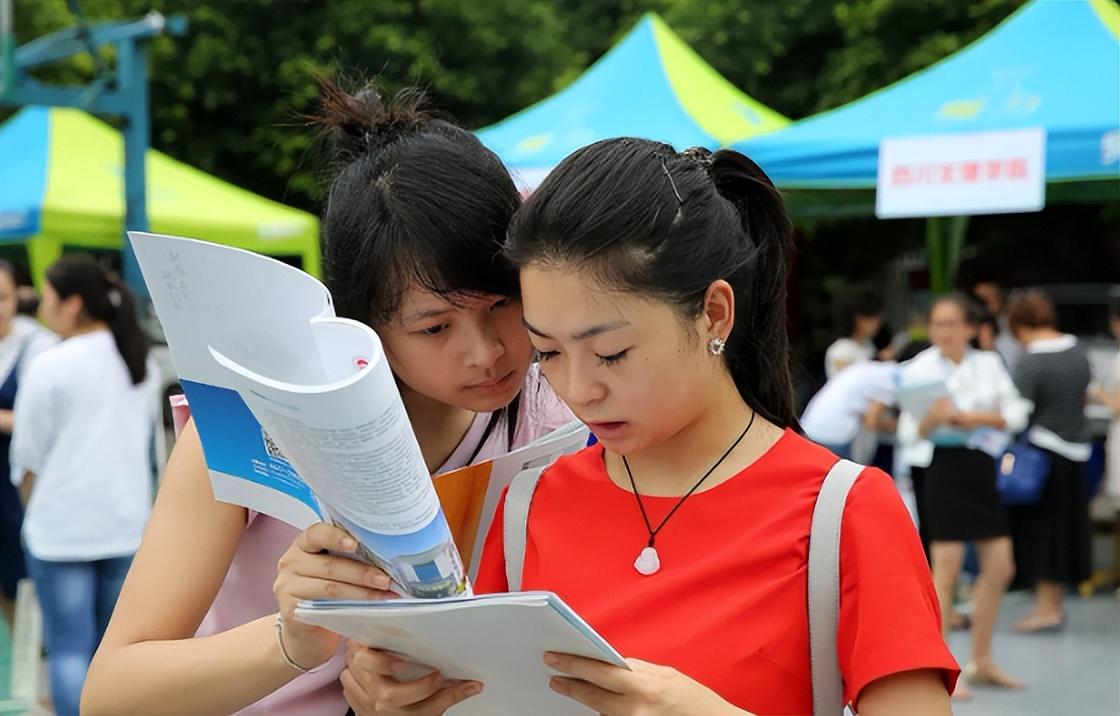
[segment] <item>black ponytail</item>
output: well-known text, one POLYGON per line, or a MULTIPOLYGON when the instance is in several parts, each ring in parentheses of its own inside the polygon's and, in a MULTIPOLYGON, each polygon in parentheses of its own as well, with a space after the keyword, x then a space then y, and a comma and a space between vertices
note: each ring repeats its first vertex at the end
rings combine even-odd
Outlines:
POLYGON ((90 256, 82 254, 71 254, 61 258, 46 271, 46 278, 61 300, 76 294, 82 298, 84 316, 90 320, 102 321, 109 326, 118 350, 127 368, 133 386, 143 382, 147 375, 146 363, 149 349, 149 342, 139 323, 132 293, 114 273, 105 270, 90 256))
POLYGON ((514 216, 506 242, 506 253, 516 264, 574 264, 593 271, 604 284, 654 297, 676 306, 688 320, 700 315, 711 283, 722 278, 734 288, 736 303, 735 323, 724 354, 731 375, 744 401, 761 415, 779 426, 800 429, 794 406, 786 316, 787 264, 793 232, 779 194, 762 170, 746 156, 728 149, 713 153, 697 148, 679 154, 669 145, 625 137, 595 143, 572 154, 554 170, 514 216))
POLYGON ((792 243, 792 226, 779 193, 768 177, 756 163, 741 153, 722 149, 712 156, 709 172, 719 194, 738 209, 745 234, 755 245, 755 261, 743 269, 746 299, 737 301, 735 328, 729 336, 726 353, 732 377, 747 403, 776 424, 798 428, 790 364, 790 349, 787 328, 787 281, 792 243))

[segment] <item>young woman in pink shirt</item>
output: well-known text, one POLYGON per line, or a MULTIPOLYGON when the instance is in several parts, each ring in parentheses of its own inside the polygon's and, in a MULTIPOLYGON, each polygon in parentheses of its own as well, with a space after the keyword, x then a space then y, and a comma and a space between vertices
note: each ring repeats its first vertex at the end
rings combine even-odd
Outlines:
MULTIPOLYGON (((503 454, 573 419, 540 376, 522 320, 515 269, 501 257, 501 242, 520 197, 504 166, 468 131, 421 111, 422 95, 408 90, 386 104, 371 87, 353 96, 324 82, 322 123, 331 139, 334 170, 323 221, 325 267, 338 315, 368 322, 380 335, 429 470, 437 473, 503 454)), ((283 522, 213 499, 198 434, 188 422, 168 463, 152 518, 121 595, 118 608, 89 673, 82 699, 83 714, 231 713, 252 714, 344 714, 347 710, 339 679, 346 660, 338 635, 299 623, 292 612, 299 599, 384 597, 388 578, 375 567, 324 551, 353 552, 354 546, 345 533, 322 523, 301 533, 283 522)))

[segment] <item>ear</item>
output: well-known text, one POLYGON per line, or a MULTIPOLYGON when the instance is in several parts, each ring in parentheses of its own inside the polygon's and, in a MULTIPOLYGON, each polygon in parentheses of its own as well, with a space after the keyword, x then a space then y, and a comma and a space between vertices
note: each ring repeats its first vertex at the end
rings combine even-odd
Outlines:
POLYGON ((63 314, 77 321, 84 311, 84 302, 82 298, 79 294, 75 293, 62 300, 60 304, 63 314))
POLYGON ((702 314, 700 318, 699 326, 701 337, 707 340, 711 338, 720 338, 726 340, 733 328, 735 312, 735 301, 734 290, 727 281, 720 279, 713 282, 708 288, 705 295, 702 314))

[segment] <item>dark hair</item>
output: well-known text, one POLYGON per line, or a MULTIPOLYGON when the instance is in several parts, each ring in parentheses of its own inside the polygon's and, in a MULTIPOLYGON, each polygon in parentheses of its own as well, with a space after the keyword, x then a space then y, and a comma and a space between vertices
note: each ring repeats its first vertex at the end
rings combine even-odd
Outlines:
POLYGON ((71 254, 62 257, 47 270, 46 279, 62 300, 74 295, 81 296, 84 313, 89 319, 107 322, 112 333, 119 352, 129 372, 133 385, 141 383, 147 375, 146 363, 149 347, 148 340, 138 322, 133 295, 115 274, 103 269, 91 256, 83 254, 71 254))
POLYGON ((912 359, 922 352, 930 348, 932 344, 928 340, 922 339, 918 339, 909 341, 899 354, 897 358, 898 363, 903 363, 912 359))
POLYGON ((856 318, 862 316, 881 316, 884 310, 884 301, 875 291, 860 291, 843 301, 840 319, 838 327, 839 334, 843 336, 849 336, 855 331, 856 318))
MULTIPOLYGON (((519 297, 517 272, 500 251, 508 225, 520 202, 520 195, 503 163, 470 132, 426 110, 423 92, 407 88, 385 103, 373 82, 352 95, 325 78, 319 78, 323 114, 310 118, 325 129, 331 153, 329 193, 322 223, 325 274, 338 315, 376 325, 396 318, 405 292, 412 284, 455 302, 457 296, 488 294, 519 297)), ((513 442, 521 394, 492 416, 475 454, 500 422, 504 421, 509 442, 513 442)))
POLYGON ((950 303, 955 305, 959 308, 966 323, 973 326, 977 325, 979 315, 977 311, 977 303, 964 293, 954 291, 937 297, 933 300, 927 313, 927 323, 931 320, 933 311, 938 306, 945 303, 950 303))
POLYGON ((471 133, 424 110, 425 98, 421 91, 407 88, 385 103, 372 83, 353 95, 321 77, 322 115, 313 119, 326 129, 331 154, 330 187, 322 224, 325 272, 338 315, 373 324, 386 322, 396 317, 405 290, 413 284, 454 301, 455 295, 490 294, 517 297, 516 270, 501 256, 501 245, 509 222, 521 198, 503 163, 471 133))
POLYGON ((15 268, 12 263, 6 260, 0 259, 0 273, 7 274, 12 281, 14 286, 18 287, 18 281, 15 268))
POLYGON ((799 428, 794 406, 786 316, 787 255, 791 248, 792 228, 777 190, 755 162, 736 151, 691 149, 679 155, 671 146, 641 139, 625 138, 598 142, 575 152, 554 169, 513 219, 506 245, 507 254, 518 266, 533 263, 575 264, 593 270, 604 285, 653 297, 674 305, 687 319, 700 315, 710 283, 725 278, 735 291, 735 324, 724 354, 730 373, 743 399, 762 416, 779 425, 799 428))
POLYGON ((1010 296, 1007 307, 1008 324, 1012 331, 1021 328, 1056 328, 1056 313, 1052 302, 1046 294, 1036 289, 1029 290, 1017 290, 1010 296))

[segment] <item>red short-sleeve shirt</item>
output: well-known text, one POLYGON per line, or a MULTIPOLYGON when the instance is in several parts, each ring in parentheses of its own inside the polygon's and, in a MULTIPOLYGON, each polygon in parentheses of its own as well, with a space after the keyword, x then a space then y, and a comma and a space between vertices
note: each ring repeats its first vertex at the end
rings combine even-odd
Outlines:
MULTIPOLYGON (((522 589, 554 591, 625 656, 673 667, 713 689, 732 704, 756 713, 810 713, 812 709, 807 608, 807 553, 812 511, 821 484, 836 456, 789 430, 767 453, 730 480, 691 496, 656 537, 662 568, 653 576, 642 576, 632 564, 649 537, 633 494, 614 485, 605 471, 602 445, 559 460, 543 474, 531 506, 522 589)), ((865 469, 848 497, 841 533, 841 589, 838 649, 846 700, 853 703, 867 684, 894 673, 929 668, 941 670, 948 690, 954 685, 960 669, 942 639, 937 599, 915 528, 890 478, 877 469, 865 469)), ((479 593, 507 590, 502 549, 502 502, 487 539, 476 585, 479 593)), ((642 497, 651 522, 657 526, 678 498, 642 497)))

